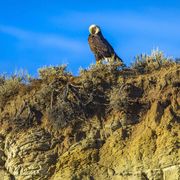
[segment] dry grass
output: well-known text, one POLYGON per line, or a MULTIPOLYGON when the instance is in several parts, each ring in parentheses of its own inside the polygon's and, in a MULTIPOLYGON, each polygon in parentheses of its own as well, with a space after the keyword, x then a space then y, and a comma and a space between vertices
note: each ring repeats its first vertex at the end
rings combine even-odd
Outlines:
POLYGON ((9 77, 3 76, 0 77, 0 108, 3 108, 6 103, 10 98, 15 96, 19 91, 23 84, 26 84, 28 82, 29 76, 28 74, 24 74, 24 73, 19 72, 9 77))
POLYGON ((135 61, 132 65, 132 68, 137 70, 140 73, 144 73, 151 72, 155 70, 157 70, 164 66, 169 66, 170 64, 174 64, 175 62, 171 59, 173 58, 165 57, 165 56, 163 52, 158 50, 152 50, 151 54, 150 55, 144 54, 143 54, 136 56, 135 61))

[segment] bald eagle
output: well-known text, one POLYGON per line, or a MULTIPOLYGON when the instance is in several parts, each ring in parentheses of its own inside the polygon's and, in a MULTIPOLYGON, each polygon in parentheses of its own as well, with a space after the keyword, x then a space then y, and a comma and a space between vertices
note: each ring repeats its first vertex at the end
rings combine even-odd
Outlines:
POLYGON ((94 54, 95 55, 96 63, 98 63, 102 61, 103 60, 105 60, 109 62, 121 62, 119 63, 123 65, 123 63, 122 59, 117 56, 119 55, 117 55, 112 47, 104 37, 103 36, 100 27, 99 27, 96 25, 92 25, 89 27, 89 31, 90 33, 88 38, 88 42, 91 50, 94 54))

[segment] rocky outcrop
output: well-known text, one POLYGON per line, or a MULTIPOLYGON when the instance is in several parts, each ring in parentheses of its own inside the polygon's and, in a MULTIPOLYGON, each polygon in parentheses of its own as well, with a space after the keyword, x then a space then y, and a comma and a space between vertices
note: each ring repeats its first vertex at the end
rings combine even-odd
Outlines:
MULTIPOLYGON (((66 79, 56 79, 54 84, 44 85, 42 81, 33 82, 29 87, 22 87, 18 94, 9 99, 3 108, 0 113, 0 180, 13 180, 11 179, 24 180, 46 179, 53 180, 88 180, 176 180, 180 180, 180 117, 180 92, 179 85, 180 65, 173 66, 166 67, 148 74, 141 74, 122 72, 114 79, 107 80, 110 85, 106 84, 100 88, 99 84, 103 82, 97 78, 98 82, 83 80, 84 76, 71 79, 68 85, 65 83, 66 79), (61 97, 58 93, 62 91, 66 96, 66 104, 62 107, 58 104, 61 97), (98 91, 93 89, 86 90, 87 87, 93 87, 92 83, 96 83, 98 91), (85 92, 89 93, 93 91, 92 97, 88 100, 85 92), (79 102, 80 98, 82 98, 83 103, 78 106, 72 100, 79 102), (61 117, 65 118, 66 122, 57 122, 62 121, 61 117), (54 88, 53 93, 47 88, 54 88), (69 109, 70 107, 76 108, 76 111, 69 109), (81 80, 85 87, 81 88, 81 80), (68 116, 66 112, 72 113, 68 116), (92 104, 91 99, 96 103, 92 104), (65 89, 63 83, 67 85, 65 89), (56 111, 51 111, 55 107, 56 111), (68 120, 73 117, 72 121, 68 120)), ((86 74, 89 79, 91 74, 86 74)), ((92 77, 94 79, 94 70, 92 77)))
POLYGON ((12 134, 6 137, 5 144, 5 148, 6 160, 5 167, 9 173, 16 177, 18 179, 48 179, 49 176, 54 172, 57 159, 57 152, 54 148, 58 141, 53 138, 50 134, 42 129, 30 129, 30 130, 16 134, 12 134))

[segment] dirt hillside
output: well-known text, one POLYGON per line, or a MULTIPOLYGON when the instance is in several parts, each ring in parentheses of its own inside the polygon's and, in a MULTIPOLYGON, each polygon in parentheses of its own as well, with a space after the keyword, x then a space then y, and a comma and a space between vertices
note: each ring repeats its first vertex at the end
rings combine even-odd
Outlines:
POLYGON ((75 77, 65 70, 64 66, 45 68, 40 70, 40 75, 38 79, 29 79, 28 83, 25 76, 15 76, 10 78, 0 77, 0 180, 9 180, 13 179, 22 180, 34 180, 38 179, 61 180, 159 180, 180 180, 180 133, 180 66, 178 63, 170 62, 163 64, 158 63, 152 64, 136 64, 131 68, 122 68, 117 65, 111 64, 106 64, 92 65, 89 69, 81 70, 80 75, 75 77))

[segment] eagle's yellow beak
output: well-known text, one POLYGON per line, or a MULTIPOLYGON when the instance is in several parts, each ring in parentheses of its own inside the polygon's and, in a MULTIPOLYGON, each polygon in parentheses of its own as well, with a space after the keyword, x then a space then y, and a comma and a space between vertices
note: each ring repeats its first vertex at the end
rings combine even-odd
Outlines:
POLYGON ((90 26, 89 29, 90 34, 98 34, 96 33, 100 32, 100 28, 96 25, 94 24, 90 26))

